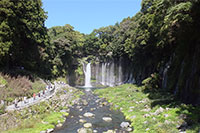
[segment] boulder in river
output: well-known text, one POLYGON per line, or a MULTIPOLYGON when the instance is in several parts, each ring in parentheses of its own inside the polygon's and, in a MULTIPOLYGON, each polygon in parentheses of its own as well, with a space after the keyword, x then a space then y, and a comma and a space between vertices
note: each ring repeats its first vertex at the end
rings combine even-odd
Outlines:
POLYGON ((119 125, 123 128, 128 128, 130 126, 129 122, 123 122, 119 125))
POLYGON ((92 129, 81 128, 77 130, 77 133, 92 133, 92 129))
POLYGON ((96 116, 92 113, 88 112, 83 115, 86 117, 92 117, 96 116))
POLYGON ((112 120, 112 118, 110 117, 103 117, 102 119, 107 122, 111 122, 112 120))
POLYGON ((85 123, 83 126, 86 128, 91 128, 92 126, 92 124, 90 123, 85 123))
POLYGON ((85 123, 87 121, 83 119, 80 119, 79 122, 81 123, 85 123))

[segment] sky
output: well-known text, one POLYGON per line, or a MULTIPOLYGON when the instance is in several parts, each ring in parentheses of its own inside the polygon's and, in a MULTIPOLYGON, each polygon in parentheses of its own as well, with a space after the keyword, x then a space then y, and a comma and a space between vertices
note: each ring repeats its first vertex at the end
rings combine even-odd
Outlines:
POLYGON ((48 18, 45 23, 46 27, 51 28, 49 27, 58 26, 64 26, 65 24, 69 24, 73 26, 75 30, 79 31, 79 32, 87 34, 91 33, 94 29, 97 29, 101 27, 105 27, 110 25, 114 25, 115 23, 120 22, 125 18, 134 16, 136 13, 140 11, 141 5, 141 1, 143 0, 42 0, 44 10, 47 12, 48 18))

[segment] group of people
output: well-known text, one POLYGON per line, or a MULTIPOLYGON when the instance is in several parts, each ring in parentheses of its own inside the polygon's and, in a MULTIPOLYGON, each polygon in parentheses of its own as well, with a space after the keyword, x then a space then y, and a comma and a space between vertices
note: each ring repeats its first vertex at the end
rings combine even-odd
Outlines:
MULTIPOLYGON (((33 100, 36 100, 36 96, 38 96, 39 99, 41 96, 45 97, 46 95, 46 93, 51 92, 55 89, 55 85, 54 85, 50 83, 48 83, 48 86, 47 84, 46 89, 41 91, 36 95, 36 93, 33 93, 33 100)), ((28 97, 24 97, 23 100, 24 104, 29 103, 29 99, 26 98, 28 97)), ((14 102, 15 104, 15 108, 18 108, 18 101, 16 98, 14 102)))

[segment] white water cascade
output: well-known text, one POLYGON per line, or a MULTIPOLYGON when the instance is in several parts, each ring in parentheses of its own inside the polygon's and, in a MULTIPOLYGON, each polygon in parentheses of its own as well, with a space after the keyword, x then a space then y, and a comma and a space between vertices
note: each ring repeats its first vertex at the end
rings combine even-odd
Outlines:
POLYGON ((91 82, 91 63, 89 63, 86 65, 86 69, 84 70, 85 78, 85 83, 84 87, 92 87, 91 82))

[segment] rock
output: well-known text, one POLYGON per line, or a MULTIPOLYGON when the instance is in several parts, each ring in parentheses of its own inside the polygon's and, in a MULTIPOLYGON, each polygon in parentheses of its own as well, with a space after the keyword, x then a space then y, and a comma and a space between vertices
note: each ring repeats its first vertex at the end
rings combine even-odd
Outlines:
POLYGON ((132 130, 132 128, 128 127, 126 130, 126 131, 131 132, 132 130))
POLYGON ((142 123, 147 124, 148 124, 148 121, 145 121, 142 123))
POLYGON ((48 122, 42 121, 43 124, 48 124, 48 122))
POLYGON ((77 133, 92 133, 92 130, 91 129, 81 128, 77 130, 77 133))
POLYGON ((146 131, 147 131, 151 129, 147 128, 146 131))
POLYGON ((123 122, 119 125, 123 128, 128 128, 130 126, 129 122, 123 122))
POLYGON ((169 115, 168 114, 164 114, 164 117, 168 117, 169 115))
POLYGON ((92 124, 90 123, 85 123, 83 126, 86 128, 91 128, 92 126, 92 124))
POLYGON ((154 115, 158 115, 164 111, 165 110, 161 107, 158 109, 153 113, 151 114, 154 115))
POLYGON ((92 117, 96 116, 92 113, 88 112, 83 115, 86 117, 92 117))
POLYGON ((146 108, 148 109, 144 109, 140 111, 147 112, 148 112, 152 110, 150 108, 146 108))
POLYGON ((131 109, 127 112, 132 112, 134 110, 131 109))
POLYGON ((105 132, 102 133, 115 133, 117 132, 113 130, 109 130, 105 132))
POLYGON ((146 114, 142 116, 145 118, 151 116, 148 114, 146 114))
POLYGON ((135 119, 137 117, 134 115, 129 118, 131 119, 135 119))
POLYGON ((86 105, 84 106, 88 105, 88 102, 86 100, 83 100, 83 105, 86 105))
POLYGON ((107 122, 111 122, 112 120, 112 118, 110 117, 103 117, 102 119, 107 122))
POLYGON ((53 132, 54 129, 48 129, 47 128, 46 133, 49 133, 53 132))
POLYGON ((93 133, 97 133, 98 131, 97 130, 93 130, 93 133))
POLYGON ((79 108, 79 111, 83 111, 82 107, 80 110, 79 108))
POLYGON ((61 123, 57 124, 56 127, 59 127, 57 128, 62 127, 62 124, 61 123))
POLYGON ((92 111, 93 111, 96 109, 94 108, 89 109, 92 111))
POLYGON ((153 116, 152 120, 156 120, 155 116, 154 118, 153 116))
POLYGON ((87 121, 83 119, 80 119, 79 122, 81 123, 85 123, 87 121))
POLYGON ((62 110, 59 112, 67 112, 67 110, 62 110))

